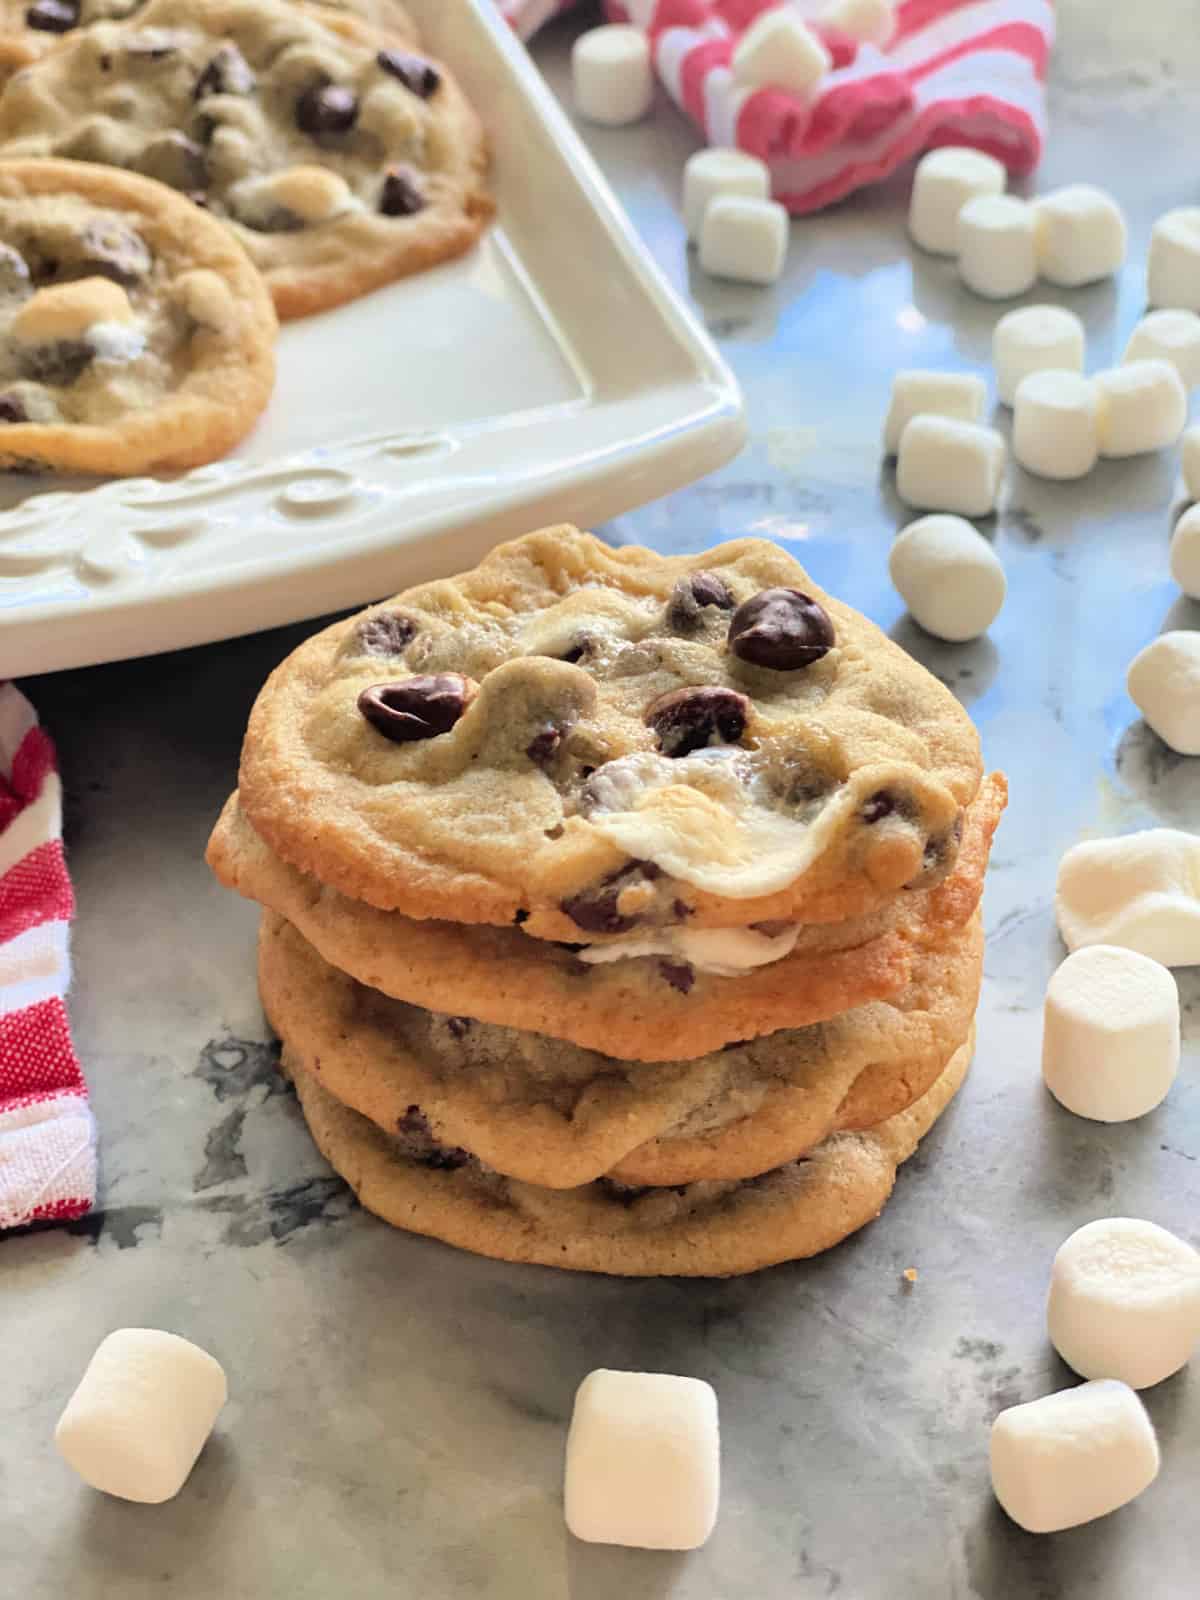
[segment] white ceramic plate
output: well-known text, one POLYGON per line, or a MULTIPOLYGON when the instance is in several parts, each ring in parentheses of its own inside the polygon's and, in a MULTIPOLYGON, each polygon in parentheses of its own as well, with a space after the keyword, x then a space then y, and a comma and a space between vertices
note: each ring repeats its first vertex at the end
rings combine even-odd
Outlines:
POLYGON ((737 454, 746 433, 737 383, 645 254, 607 186, 529 60, 487 0, 408 0, 428 50, 453 66, 493 137, 499 220, 473 255, 282 331, 276 393, 258 429, 231 457, 178 478, 88 482, 7 477, 0 486, 0 678, 120 659, 220 639, 375 599, 413 582, 469 566, 494 542, 555 520, 596 524, 694 480, 737 454))

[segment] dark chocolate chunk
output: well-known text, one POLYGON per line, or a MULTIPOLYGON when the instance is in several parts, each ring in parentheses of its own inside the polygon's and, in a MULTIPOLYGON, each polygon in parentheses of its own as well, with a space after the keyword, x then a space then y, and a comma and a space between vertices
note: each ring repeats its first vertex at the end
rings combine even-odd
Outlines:
POLYGON ((401 612, 381 612, 365 619, 357 626, 356 639, 359 651, 364 654, 382 656, 401 656, 418 631, 416 622, 401 612))
POLYGON ((518 926, 529 920, 530 912, 520 907, 514 914, 513 919, 513 923, 518 926))
POLYGON ((418 56, 391 49, 385 49, 378 52, 376 59, 380 68, 397 79, 413 93, 423 99, 428 99, 440 85, 441 75, 430 62, 418 56))
POLYGON ((611 875, 607 879, 560 902, 560 908, 584 931, 595 933, 621 933, 629 930, 641 920, 639 915, 623 916, 617 907, 621 892, 638 880, 652 881, 661 876, 661 869, 652 862, 635 861, 611 875))
POLYGON ((80 19, 79 5, 68 0, 34 0, 25 13, 26 26, 36 30, 57 33, 64 33, 78 26, 80 19))
POLYGON ((534 737, 526 747, 526 755, 535 765, 546 766, 558 750, 564 735, 563 726, 548 722, 534 737))
POLYGON ((411 168, 399 164, 388 168, 384 176, 379 198, 379 211, 383 216, 399 217, 417 214, 425 208, 427 201, 411 168))
POLYGON ((896 809, 895 797, 888 790, 882 790, 869 797, 864 804, 860 813, 864 823, 873 824, 892 814, 896 809))
POLYGON ((701 570, 679 580, 674 587, 666 607, 666 624, 674 631, 682 633, 694 633, 702 621, 701 613, 704 608, 712 607, 721 610, 732 610, 735 604, 733 595, 724 580, 714 572, 701 570))
POLYGON ((835 642, 833 624, 824 609, 812 598, 795 589, 779 587, 761 591, 738 607, 730 621, 727 644, 734 655, 750 664, 776 671, 793 671, 809 666, 826 654, 835 642))
POLYGON ((19 396, 11 393, 0 393, 0 424, 13 424, 25 422, 28 418, 25 408, 19 396))
POLYGON ((91 344, 76 340, 61 340, 38 346, 34 346, 22 352, 21 361, 23 375, 34 381, 62 387, 74 384, 95 359, 95 350, 91 344))
POLYGON ((456 672, 415 677, 399 682, 374 685, 362 691, 357 700, 358 710, 375 729, 393 742, 411 742, 436 737, 449 731, 462 716, 477 690, 474 682, 456 672))
POLYGON ((695 980, 694 970, 689 963, 676 963, 663 960, 660 964, 660 970, 663 977, 672 988, 685 995, 691 991, 695 980))
POLYGON ((750 705, 745 696, 731 689, 710 685, 676 690, 660 696, 647 709, 644 719, 657 735, 661 752, 670 757, 681 757, 715 742, 729 744, 736 743, 744 733, 750 705))
POLYGON ((250 95, 256 88, 256 78, 241 52, 232 42, 224 42, 216 51, 198 77, 192 96, 198 100, 207 96, 217 94, 250 95))
POLYGON ((151 254, 144 241, 135 231, 115 222, 93 221, 83 229, 81 265, 87 273, 105 276, 122 285, 130 285, 145 277, 151 269, 151 254))
POLYGON ((295 119, 299 130, 312 136, 347 133, 354 125, 358 117, 359 103, 353 92, 337 84, 326 83, 312 85, 299 96, 295 108, 295 119))
POLYGON ((409 1158, 436 1170, 450 1171, 459 1169, 471 1160, 470 1153, 460 1147, 443 1146, 434 1139, 429 1121, 418 1105, 410 1105, 402 1118, 398 1119, 397 1130, 402 1140, 409 1141, 412 1147, 404 1152, 409 1158))
POLYGON ((469 1031, 472 1025, 472 1019, 462 1016, 449 1016, 447 1020, 447 1027, 453 1037, 460 1039, 469 1031))

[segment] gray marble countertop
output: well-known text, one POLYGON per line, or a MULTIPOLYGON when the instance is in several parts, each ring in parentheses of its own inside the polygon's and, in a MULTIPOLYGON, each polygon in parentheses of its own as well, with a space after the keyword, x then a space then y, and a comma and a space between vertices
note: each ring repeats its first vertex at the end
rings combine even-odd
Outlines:
MULTIPOLYGON (((892 370, 904 365, 984 364, 997 311, 969 298, 944 264, 913 260, 903 235, 903 183, 796 225, 787 280, 770 292, 706 283, 685 255, 674 195, 692 133, 665 105, 651 126, 587 135, 657 259, 694 300, 746 386, 752 439, 724 472, 612 526, 612 537, 683 551, 750 530, 783 540, 825 585, 863 609, 951 684, 979 721, 988 757, 1013 783, 987 893, 988 959, 977 1062, 962 1096, 908 1168, 882 1221, 825 1258, 730 1282, 622 1282, 493 1264, 388 1229, 357 1209, 317 1156, 275 1071, 253 981, 254 910, 212 883, 201 860, 207 831, 233 778, 243 721, 262 677, 308 627, 26 684, 59 744, 67 783, 69 848, 79 900, 72 1012, 102 1134, 102 1207, 83 1225, 0 1240, 0 1592, 14 1600, 229 1600, 479 1596, 491 1600, 776 1600, 1183 1599, 1197 1594, 1196 1485, 1200 1454, 1200 1379, 1185 1373, 1146 1394, 1165 1452, 1162 1478, 1135 1506, 1081 1531, 1034 1540, 1007 1522, 988 1494, 987 1428, 997 1409, 1071 1381, 1046 1343, 1042 1305, 1051 1254, 1069 1230, 1101 1214, 1142 1214, 1200 1241, 1200 977, 1180 973, 1190 1044, 1179 1082, 1159 1112, 1112 1129, 1075 1120, 1046 1097, 1039 1074, 1042 991, 1061 953, 1050 912, 1056 861, 1077 838, 1149 824, 1200 824, 1200 762, 1176 759, 1140 724, 1122 686, 1129 658, 1164 626, 1200 627, 1200 607, 1177 599, 1165 557, 1178 486, 1172 459, 1105 464, 1080 486, 1042 484, 1015 472, 991 535, 1009 574, 1009 602, 986 640, 938 647, 907 624, 886 576, 886 548, 901 517, 876 441, 892 370), (709 1548, 687 1559, 572 1544, 561 1524, 561 1449, 575 1385, 596 1365, 672 1370, 712 1380, 722 1407, 725 1494, 709 1548), (100 1336, 120 1324, 163 1325, 210 1348, 229 1369, 233 1398, 184 1493, 162 1509, 127 1505, 84 1490, 51 1449, 53 1420, 100 1336)), ((1200 46, 1196 0, 1143 0, 1129 7, 1070 0, 1054 71, 1052 140, 1041 183, 1088 178, 1111 186, 1132 219, 1131 266, 1121 282, 1065 296, 1087 321, 1094 364, 1115 358, 1140 310, 1143 248, 1155 213, 1200 195, 1194 140, 1200 46)), ((563 84, 570 24, 537 46, 555 84, 563 84)))

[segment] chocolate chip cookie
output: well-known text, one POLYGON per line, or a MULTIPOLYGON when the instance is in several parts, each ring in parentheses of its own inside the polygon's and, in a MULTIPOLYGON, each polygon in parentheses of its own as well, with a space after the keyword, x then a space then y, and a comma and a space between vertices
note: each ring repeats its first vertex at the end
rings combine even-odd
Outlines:
POLYGON ((303 1065, 285 1054, 284 1068, 294 1079, 306 1121, 320 1151, 367 1208, 392 1225, 494 1258, 625 1276, 730 1276, 821 1253, 877 1217, 892 1192, 897 1171, 949 1104, 967 1073, 973 1041, 967 1040, 929 1090, 908 1109, 867 1132, 833 1134, 806 1157, 750 1181, 642 1189, 606 1179, 567 1191, 540 1188, 498 1175, 463 1153, 432 1144, 419 1126, 389 1136, 335 1099, 303 1065))
POLYGON ((152 0, 124 22, 105 21, 64 33, 56 50, 12 76, 0 96, 0 157, 59 156, 138 171, 186 194, 231 228, 264 275, 281 317, 299 317, 340 303, 469 249, 492 213, 483 183, 487 152, 479 122, 447 69, 351 15, 277 0, 152 0))
POLYGON ((260 277, 240 246, 219 223, 161 185, 135 175, 71 161, 0 161, 0 425, 0 466, 118 475, 194 466, 220 457, 247 433, 269 400, 274 380, 275 313, 260 277))

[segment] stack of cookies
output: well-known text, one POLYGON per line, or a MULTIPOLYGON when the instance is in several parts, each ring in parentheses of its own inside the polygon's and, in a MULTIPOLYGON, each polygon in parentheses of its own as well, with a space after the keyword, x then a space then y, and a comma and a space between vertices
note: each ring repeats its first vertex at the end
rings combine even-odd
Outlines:
POLYGON ((899 1167, 954 1095, 969 1065, 983 954, 978 900, 1006 785, 983 774, 975 728, 945 688, 855 611, 825 595, 781 548, 747 539, 690 558, 611 548, 568 526, 502 545, 469 574, 420 586, 312 637, 273 673, 250 715, 238 785, 214 831, 208 858, 220 881, 262 904, 260 991, 316 1143, 368 1207, 393 1224, 499 1258, 622 1274, 728 1275, 820 1252, 878 1215, 899 1167))

